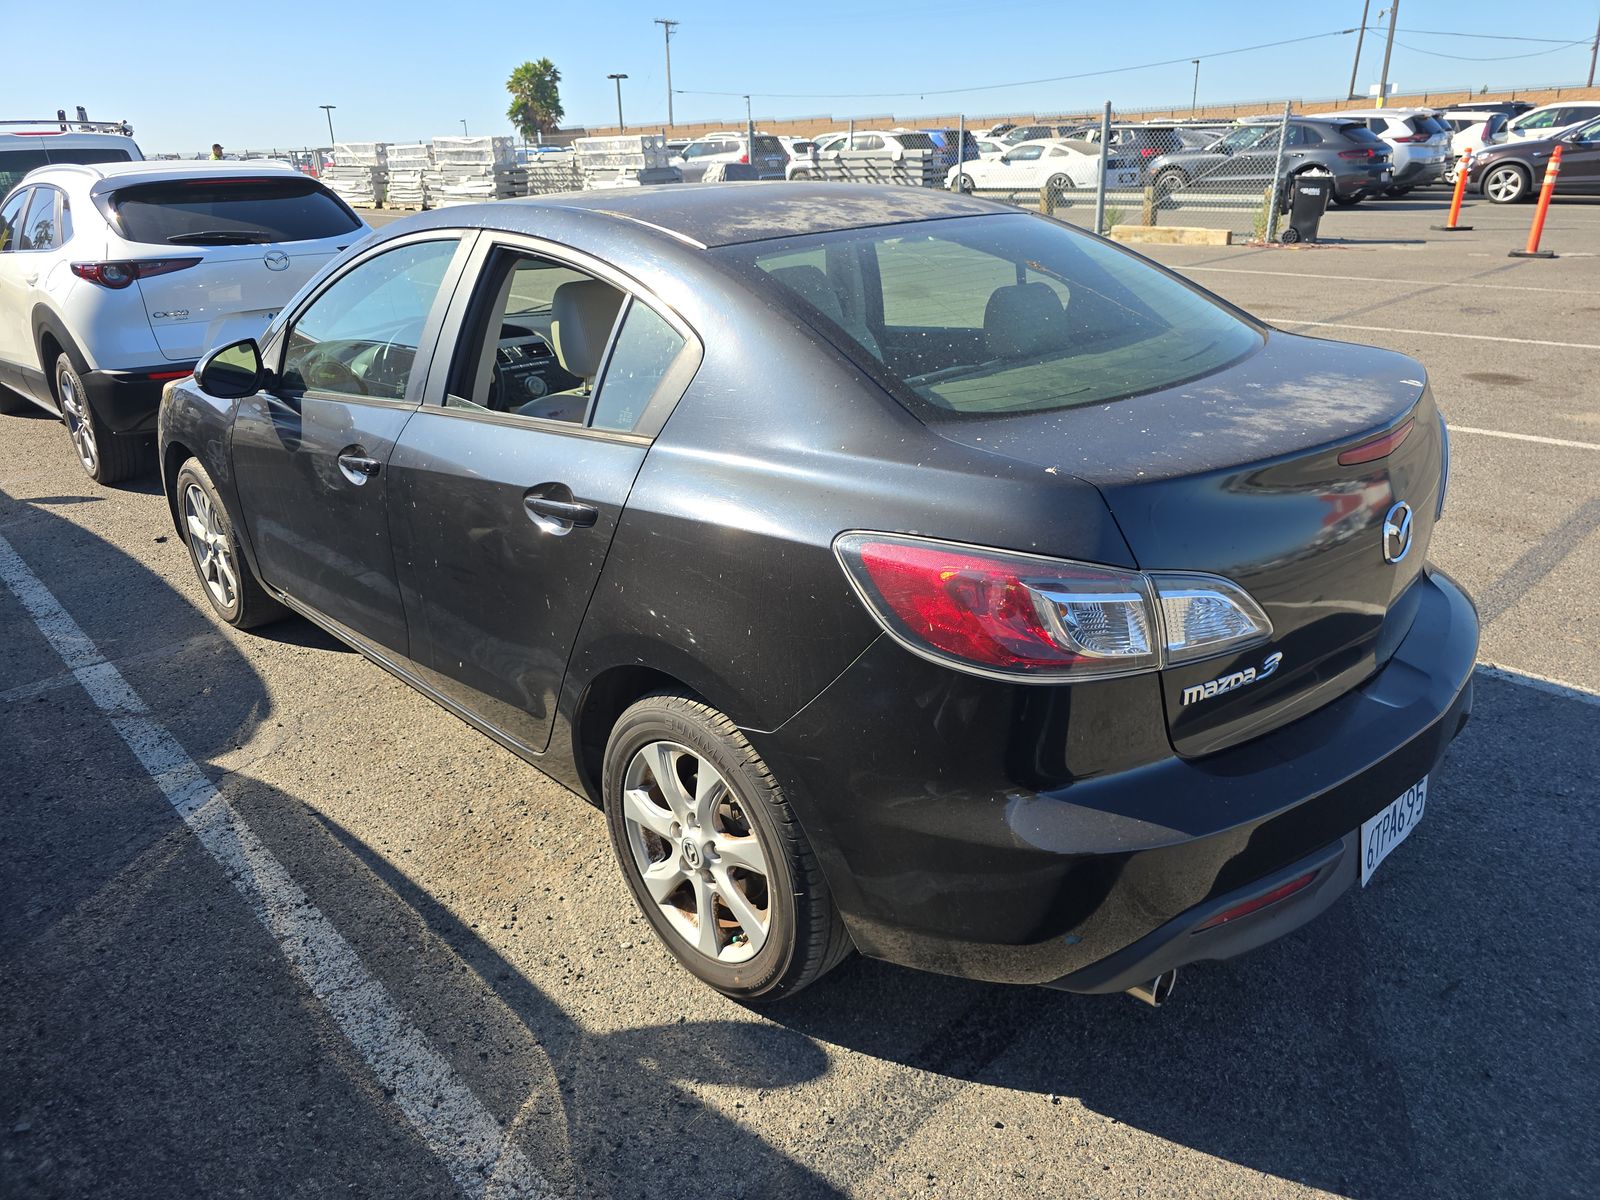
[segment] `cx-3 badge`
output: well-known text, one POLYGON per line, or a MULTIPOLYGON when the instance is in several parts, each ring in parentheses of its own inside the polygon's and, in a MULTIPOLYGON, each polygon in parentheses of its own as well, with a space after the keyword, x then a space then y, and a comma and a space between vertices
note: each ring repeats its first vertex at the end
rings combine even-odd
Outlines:
POLYGON ((275 250, 264 254, 263 261, 268 269, 281 272, 287 269, 290 263, 289 257, 284 251, 275 250))
POLYGON ((1402 501, 1394 504, 1386 514, 1383 527, 1383 551, 1385 560, 1393 565, 1403 560, 1411 548, 1412 536, 1412 511, 1408 503, 1402 501))

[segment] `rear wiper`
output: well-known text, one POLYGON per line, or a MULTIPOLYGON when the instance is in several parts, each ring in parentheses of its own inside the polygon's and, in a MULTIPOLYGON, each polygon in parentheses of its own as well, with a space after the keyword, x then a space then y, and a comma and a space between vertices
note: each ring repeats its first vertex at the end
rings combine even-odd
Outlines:
POLYGON ((222 244, 257 244, 269 240, 264 231, 217 230, 219 231, 197 231, 172 235, 167 240, 169 244, 207 243, 222 244))

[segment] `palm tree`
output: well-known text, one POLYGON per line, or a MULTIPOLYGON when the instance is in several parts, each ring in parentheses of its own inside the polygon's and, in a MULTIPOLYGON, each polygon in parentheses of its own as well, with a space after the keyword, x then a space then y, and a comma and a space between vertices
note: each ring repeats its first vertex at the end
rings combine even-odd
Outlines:
POLYGON ((512 97, 507 116, 526 141, 532 141, 541 133, 553 132, 565 114, 557 91, 561 73, 547 57, 536 61, 526 62, 513 71, 506 86, 512 97))

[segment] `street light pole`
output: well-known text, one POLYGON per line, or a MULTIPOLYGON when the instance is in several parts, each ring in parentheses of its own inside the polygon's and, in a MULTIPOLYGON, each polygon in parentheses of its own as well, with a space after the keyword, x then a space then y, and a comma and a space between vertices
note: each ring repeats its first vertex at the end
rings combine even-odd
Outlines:
POLYGON ((1197 104, 1198 84, 1200 65, 1200 59, 1191 60, 1195 68, 1193 91, 1191 105, 1191 117, 1197 114, 1197 104))
POLYGON ((621 81, 630 77, 624 73, 609 73, 607 78, 615 81, 617 101, 618 125, 619 134, 624 133, 625 129, 623 118, 623 113, 621 91, 621 81))
POLYGON ((668 112, 668 127, 675 125, 673 111, 673 94, 671 74, 670 44, 673 31, 680 22, 670 19, 656 18, 653 22, 663 26, 665 53, 668 112))
POLYGON ((463 137, 469 136, 468 133, 467 122, 463 119, 459 119, 463 129, 463 137))
POLYGON ((324 110, 327 118, 329 133, 329 138, 330 148, 334 143, 334 133, 332 123, 331 113, 336 107, 335 105, 326 104, 318 106, 324 110))

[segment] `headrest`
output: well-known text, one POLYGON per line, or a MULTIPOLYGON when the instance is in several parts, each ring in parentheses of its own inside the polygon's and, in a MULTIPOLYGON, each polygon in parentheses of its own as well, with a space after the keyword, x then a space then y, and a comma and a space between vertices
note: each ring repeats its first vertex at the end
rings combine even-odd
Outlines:
POLYGON ((557 357, 567 371, 587 381, 592 380, 597 373, 611 330, 623 300, 622 293, 608 284, 595 280, 582 280, 560 284, 552 296, 551 335, 557 357))
POLYGON ((992 293, 985 310, 984 328, 988 351, 991 357, 1016 359, 1033 357, 1053 349, 1065 347, 1066 338, 1066 313, 1055 291, 1045 283, 1034 282, 1001 287, 992 293))
POLYGON ((826 274, 817 267, 809 265, 798 265, 771 269, 770 273, 771 278, 798 295, 835 323, 842 326, 846 323, 838 296, 826 274))

